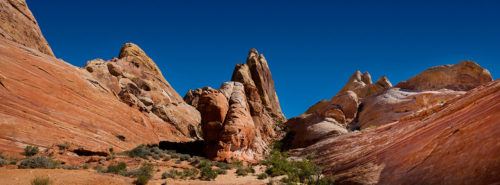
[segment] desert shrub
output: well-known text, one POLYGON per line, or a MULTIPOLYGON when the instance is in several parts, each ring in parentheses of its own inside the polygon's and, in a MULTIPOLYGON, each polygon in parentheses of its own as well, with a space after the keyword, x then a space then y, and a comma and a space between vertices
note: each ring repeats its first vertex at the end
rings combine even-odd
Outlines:
POLYGON ((134 169, 127 173, 124 173, 121 175, 125 176, 136 177, 136 179, 133 183, 137 185, 143 185, 147 184, 152 177, 153 176, 152 173, 154 170, 154 166, 150 163, 144 162, 139 169, 134 169))
POLYGON ((88 169, 90 165, 86 163, 87 164, 85 164, 81 167, 84 169, 88 169))
POLYGON ((211 169, 211 163, 209 161, 205 160, 201 161, 197 166, 198 170, 199 169, 206 167, 210 167, 211 169))
POLYGON ((221 168, 217 168, 215 171, 218 173, 216 174, 227 174, 227 171, 226 170, 221 168))
POLYGON ((289 184, 293 184, 298 182, 307 184, 312 182, 319 181, 321 173, 320 172, 320 168, 316 165, 305 158, 300 161, 287 161, 287 155, 276 151, 272 151, 270 155, 268 156, 266 161, 262 162, 268 167, 266 171, 267 174, 273 177, 283 175, 287 175, 287 177, 282 179, 282 182, 289 184))
POLYGON ((2 159, 0 159, 0 167, 7 166, 8 164, 8 162, 6 160, 2 159))
POLYGON ((151 148, 151 152, 158 154, 160 154, 164 152, 158 147, 156 146, 151 148))
POLYGON ((166 172, 162 173, 161 178, 162 179, 172 178, 168 175, 171 175, 169 173, 166 172))
POLYGON ((245 168, 239 168, 236 170, 236 174, 239 176, 247 176, 248 174, 248 170, 245 168))
POLYGON ((129 157, 135 158, 136 157, 142 158, 144 159, 148 159, 148 156, 152 156, 152 153, 148 150, 146 146, 142 145, 140 145, 135 148, 129 151, 128 153, 129 157))
POLYGON ((39 156, 41 157, 32 158, 28 158, 24 160, 20 163, 18 167, 21 169, 38 168, 54 169, 57 165, 57 162, 56 162, 49 158, 43 157, 45 156, 39 156))
POLYGON ((115 165, 111 164, 107 167, 107 171, 105 172, 109 173, 118 174, 123 174, 127 172, 127 167, 125 163, 123 162, 121 162, 115 165))
POLYGON ((30 185, 48 185, 52 184, 52 182, 49 177, 34 177, 36 178, 32 179, 30 183, 32 184, 30 185))
POLYGON ((152 158, 156 160, 160 160, 162 158, 158 155, 152 155, 152 158))
POLYGON ((253 167, 249 166, 247 168, 247 172, 251 173, 255 173, 255 169, 253 167))
POLYGON ((75 166, 71 166, 63 165, 59 167, 66 170, 78 170, 79 168, 75 166))
POLYGON ((39 153, 39 148, 36 146, 31 146, 29 145, 25 147, 24 151, 24 155, 29 156, 33 156, 39 153))
POLYGON ((187 160, 191 163, 189 164, 194 166, 200 163, 202 161, 198 158, 200 157, 195 157, 191 158, 190 160, 187 160))
POLYGON ((195 168, 192 168, 188 169, 184 169, 183 172, 186 177, 190 177, 191 179, 195 179, 199 172, 199 170, 195 168))
POLYGON ((177 153, 173 153, 169 155, 172 157, 170 158, 179 158, 180 156, 181 155, 177 153))
POLYGON ((181 161, 185 161, 190 160, 191 156, 188 154, 181 154, 179 157, 179 158, 181 161))
POLYGON ((200 169, 200 179, 202 180, 206 180, 208 181, 214 179, 218 176, 217 172, 212 169, 211 166, 205 166, 200 169))
POLYGON ((172 158, 169 156, 165 156, 163 160, 164 161, 168 161, 172 158))
POLYGON ((258 175, 258 179, 265 179, 269 176, 265 173, 262 173, 258 175))
POLYGON ((108 170, 106 169, 105 169, 101 166, 97 165, 98 166, 94 166, 93 169, 99 172, 104 172, 108 170))
POLYGON ((133 184, 138 185, 147 185, 149 181, 151 178, 151 177, 140 175, 141 176, 137 176, 136 180, 133 181, 133 184))
POLYGON ((230 164, 222 162, 218 162, 217 161, 216 166, 222 169, 228 170, 233 168, 234 167, 230 164))
POLYGON ((232 162, 232 164, 234 167, 241 168, 243 166, 243 162, 238 160, 236 160, 232 162))
POLYGON ((180 160, 178 160, 174 163, 177 164, 181 164, 182 161, 180 160))
POLYGON ((56 145, 59 149, 60 150, 65 150, 69 149, 69 143, 65 142, 63 143, 61 143, 56 145))
POLYGON ((160 154, 159 156, 160 158, 164 158, 166 156, 164 154, 160 154))

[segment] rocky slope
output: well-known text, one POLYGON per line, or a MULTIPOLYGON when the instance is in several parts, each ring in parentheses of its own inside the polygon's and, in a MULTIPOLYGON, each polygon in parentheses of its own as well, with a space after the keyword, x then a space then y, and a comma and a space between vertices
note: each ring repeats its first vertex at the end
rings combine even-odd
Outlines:
POLYGON ((208 157, 215 160, 222 161, 243 160, 249 162, 257 162, 268 151, 270 142, 274 139, 279 139, 284 134, 280 129, 281 125, 286 119, 281 111, 278 98, 274 86, 274 82, 266 60, 263 55, 252 49, 249 53, 246 64, 237 64, 235 68, 230 82, 226 82, 221 85, 220 89, 214 89, 207 87, 202 89, 190 90, 184 98, 186 102, 196 107, 201 113, 202 120, 201 123, 205 141, 204 150, 208 157))
POLYGON ((31 12, 28 8, 26 2, 23 0, 2 0, 0 3, 0 38, 10 40, 21 44, 29 48, 35 49, 47 55, 54 56, 53 52, 45 39, 42 34, 38 24, 36 20, 31 12))
POLYGON ((22 149, 28 145, 38 146, 43 149, 51 147, 56 144, 67 142, 73 151, 86 151, 91 154, 104 155, 113 147, 117 152, 130 149, 140 144, 164 141, 190 141, 199 138, 197 128, 201 120, 200 113, 193 107, 187 104, 183 100, 165 79, 156 64, 138 46, 129 43, 124 45, 119 54, 119 58, 114 58, 108 61, 97 59, 88 62, 84 69, 76 67, 54 57, 50 48, 41 33, 36 21, 24 2, 20 0, 0 1, 0 41, 0 103, 0 151, 4 151, 7 155, 21 155, 22 149))
POLYGON ((500 170, 500 150, 497 137, 500 133, 500 103, 500 81, 496 80, 469 91, 463 96, 450 100, 441 107, 410 116, 393 123, 371 130, 330 137, 324 139, 303 149, 298 149, 291 152, 298 156, 315 154, 317 163, 323 166, 324 173, 334 178, 341 184, 489 184, 500 181, 498 174, 500 170))

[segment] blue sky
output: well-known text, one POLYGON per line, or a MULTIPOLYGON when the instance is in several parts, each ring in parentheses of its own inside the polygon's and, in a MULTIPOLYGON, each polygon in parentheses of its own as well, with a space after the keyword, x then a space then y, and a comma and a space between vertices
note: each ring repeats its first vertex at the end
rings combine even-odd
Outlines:
POLYGON ((283 112, 289 118, 301 114, 311 105, 322 99, 329 99, 341 89, 351 74, 358 70, 370 72, 374 81, 385 74, 393 84, 411 77, 432 66, 455 63, 467 59, 473 60, 491 71, 494 79, 498 79, 500 59, 500 3, 496 1, 362 1, 355 0, 335 1, 213 1, 177 0, 169 1, 151 0, 147 1, 115 0, 100 1, 94 0, 28 0, 28 5, 36 17, 45 36, 57 57, 77 66, 84 66, 86 61, 97 58, 108 59, 116 57, 122 44, 126 42, 136 43, 157 63, 166 78, 182 97, 190 89, 208 86, 218 88, 222 82, 230 80, 235 64, 245 62, 248 51, 253 48, 264 54, 270 66, 283 112))

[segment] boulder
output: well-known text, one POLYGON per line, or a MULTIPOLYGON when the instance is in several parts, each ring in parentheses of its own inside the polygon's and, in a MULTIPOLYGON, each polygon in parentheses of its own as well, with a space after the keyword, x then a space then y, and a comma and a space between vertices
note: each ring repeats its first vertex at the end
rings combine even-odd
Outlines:
POLYGON ((352 121, 356 116, 358 111, 359 100, 358 99, 357 94, 352 91, 348 91, 340 95, 332 97, 329 104, 339 105, 348 122, 352 121))
POLYGON ((201 95, 202 91, 202 89, 198 88, 194 90, 188 90, 188 91, 184 97, 185 98, 183 98, 186 103, 197 108, 198 106, 199 99, 201 95))

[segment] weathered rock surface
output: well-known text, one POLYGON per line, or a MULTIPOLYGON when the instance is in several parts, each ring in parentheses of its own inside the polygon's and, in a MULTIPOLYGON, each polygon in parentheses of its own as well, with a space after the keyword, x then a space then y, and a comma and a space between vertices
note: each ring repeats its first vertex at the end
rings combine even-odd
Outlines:
POLYGON ((363 106, 356 122, 351 125, 351 129, 364 129, 373 126, 379 126, 397 121, 406 116, 417 113, 433 109, 437 107, 443 106, 450 100, 464 94, 464 91, 455 91, 443 89, 438 91, 408 91, 398 88, 392 88, 379 95, 367 97, 363 101, 363 106))
POLYGON ((276 93, 273 79, 267 62, 263 55, 258 53, 256 49, 251 49, 247 58, 247 64, 239 64, 235 67, 231 81, 235 81, 250 85, 256 87, 261 98, 262 104, 267 112, 277 121, 284 122, 286 119, 281 110, 277 94, 276 93))
POLYGON ((0 3, 0 38, 5 39, 16 42, 25 46, 29 48, 32 48, 50 56, 54 56, 53 52, 45 39, 42 34, 38 24, 32 13, 28 8, 25 0, 2 0, 0 3))
POLYGON ((185 103, 178 94, 165 79, 156 65, 145 53, 145 52, 136 45, 131 43, 125 43, 121 49, 119 55, 120 58, 114 58, 108 61, 98 59, 87 62, 85 68, 97 81, 103 91, 119 97, 122 102, 143 112, 151 118, 159 118, 175 127, 179 131, 187 138, 198 138, 199 136, 197 129, 201 119, 200 113, 193 107, 185 103))
POLYGON ((467 91, 476 87, 482 84, 492 81, 492 77, 488 70, 481 67, 476 63, 468 60, 457 63, 458 64, 453 65, 443 65, 430 68, 419 74, 405 81, 399 83, 394 87, 398 87, 402 89, 408 89, 421 91, 426 90, 434 90, 447 89, 459 91, 467 91))
POLYGON ((499 140, 500 130, 500 81, 496 80, 471 90, 462 96, 451 100, 444 105, 433 110, 407 116, 399 121, 366 131, 349 133, 339 136, 331 136, 303 149, 297 149, 290 152, 293 156, 306 156, 312 153, 316 154, 315 162, 322 166, 325 174, 336 179, 335 183, 344 184, 493 184, 500 181, 500 154, 499 140))
POLYGON ((371 80, 371 76, 368 72, 364 72, 362 75, 358 69, 348 80, 348 81, 344 87, 338 92, 336 96, 340 95, 348 91, 353 91, 360 99, 369 96, 379 93, 388 88, 392 87, 392 85, 385 75, 380 78, 374 83, 373 84, 371 80))
MULTIPOLYGON (((0 137, 0 151, 8 152, 20 155, 25 145, 34 145, 43 148, 49 147, 55 144, 66 142, 77 148, 95 152, 107 152, 109 148, 114 148, 116 152, 130 149, 144 143, 158 142, 162 140, 175 141, 183 141, 192 140, 172 124, 166 122, 150 113, 143 112, 119 101, 121 100, 111 92, 121 87, 105 85, 104 81, 85 69, 78 68, 67 63, 34 50, 28 50, 23 46, 0 38, 0 83, 0 137)), ((137 91, 138 87, 131 87, 126 91, 131 92, 137 91)), ((110 79, 117 78, 112 74, 110 79)), ((133 80, 125 80, 130 84, 133 80)), ((144 88, 139 91, 144 92, 144 88)))
POLYGON ((189 90, 184 99, 187 103, 196 107, 201 112, 202 120, 202 126, 205 142, 204 151, 209 158, 221 161, 242 160, 249 162, 257 162, 268 149, 268 145, 272 140, 281 138, 284 134, 281 123, 283 123, 286 119, 281 111, 277 95, 275 91, 273 79, 266 60, 263 55, 257 53, 256 49, 252 49, 249 53, 246 64, 237 64, 233 72, 232 81, 223 83, 218 90, 206 87, 206 88, 194 90, 189 90), (221 98, 224 97, 225 101, 221 98))

